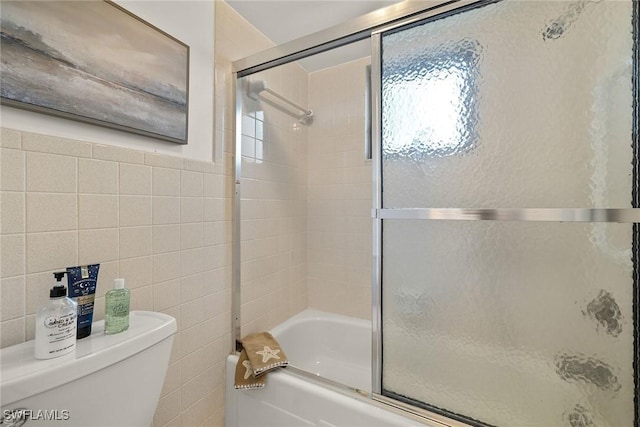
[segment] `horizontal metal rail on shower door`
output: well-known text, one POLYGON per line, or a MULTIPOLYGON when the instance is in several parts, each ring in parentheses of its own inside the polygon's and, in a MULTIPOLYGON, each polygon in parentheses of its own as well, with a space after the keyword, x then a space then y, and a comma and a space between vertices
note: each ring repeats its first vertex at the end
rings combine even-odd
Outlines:
POLYGON ((369 38, 373 32, 398 22, 407 20, 426 14, 443 14, 467 5, 481 2, 486 0, 446 0, 424 1, 406 0, 374 11, 362 16, 257 53, 245 58, 234 61, 232 65, 239 78, 246 76, 337 48, 355 42, 369 38))
POLYGON ((473 208, 406 208, 386 209, 373 209, 372 217, 378 219, 442 220, 457 220, 476 221, 480 220, 491 221, 534 221, 557 222, 597 222, 620 223, 640 223, 640 208, 623 208, 619 209, 611 208, 523 208, 519 209, 507 208, 490 209, 486 208, 477 209, 473 208))

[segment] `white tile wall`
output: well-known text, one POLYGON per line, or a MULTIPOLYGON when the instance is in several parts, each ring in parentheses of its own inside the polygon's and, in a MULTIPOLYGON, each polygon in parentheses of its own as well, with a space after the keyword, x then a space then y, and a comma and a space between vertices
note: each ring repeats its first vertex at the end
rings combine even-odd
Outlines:
POLYGON ((309 132, 308 181, 308 266, 307 279, 309 306, 314 308, 362 318, 369 319, 371 314, 371 282, 372 224, 370 214, 372 205, 371 162, 364 159, 364 103, 365 69, 369 62, 368 58, 358 60, 312 73, 309 77, 309 101, 316 116, 309 132))
POLYGON ((97 321, 104 317, 104 295, 116 277, 124 277, 131 291, 131 309, 163 311, 177 317, 179 329, 174 342, 170 368, 153 426, 176 425, 189 426, 223 426, 222 374, 225 356, 230 350, 230 249, 231 233, 230 192, 226 190, 230 170, 224 166, 65 139, 2 128, 0 153, 1 181, 0 346, 5 347, 33 338, 35 311, 48 300, 48 290, 53 284, 52 272, 71 266, 90 263, 101 263, 94 316, 97 321), (205 182, 217 184, 206 186, 208 212, 205 219, 205 182), (205 241, 205 228, 210 231, 205 241), (205 307, 205 300, 214 308, 205 307))
MULTIPOLYGON (((242 198, 241 209, 242 225, 242 256, 241 275, 242 279, 241 330, 242 335, 269 329, 307 306, 306 260, 307 242, 307 193, 306 176, 307 128, 299 125, 296 119, 266 104, 248 102, 248 108, 242 119, 242 163, 243 173, 241 186, 242 198)), ((307 73, 296 64, 289 64, 249 77, 253 79, 264 79, 270 88, 301 105, 307 105, 307 73)))

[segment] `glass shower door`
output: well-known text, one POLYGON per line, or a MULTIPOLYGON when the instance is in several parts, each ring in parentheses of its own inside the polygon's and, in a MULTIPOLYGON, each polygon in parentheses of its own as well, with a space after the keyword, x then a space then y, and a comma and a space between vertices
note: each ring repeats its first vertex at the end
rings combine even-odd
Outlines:
POLYGON ((637 421, 637 316, 635 306, 638 290, 638 176, 637 1, 552 2, 506 1, 477 3, 452 12, 380 32, 380 119, 381 149, 379 153, 381 190, 377 216, 380 222, 381 394, 475 425, 526 426, 633 426, 637 421))

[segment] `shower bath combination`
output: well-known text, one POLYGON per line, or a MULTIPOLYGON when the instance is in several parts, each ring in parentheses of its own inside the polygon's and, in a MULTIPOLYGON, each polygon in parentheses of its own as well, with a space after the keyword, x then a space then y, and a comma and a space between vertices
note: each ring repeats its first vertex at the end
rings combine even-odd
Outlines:
MULTIPOLYGON (((355 316, 369 321, 371 340, 361 344, 366 354, 372 352, 370 388, 347 378, 331 382, 332 373, 314 375, 314 368, 278 373, 287 388, 299 380, 300 393, 320 384, 315 401, 342 403, 324 413, 343 413, 344 394, 375 407, 397 411, 426 425, 473 426, 545 425, 577 427, 636 425, 640 420, 638 410, 639 294, 640 290, 639 101, 639 5, 637 1, 522 2, 504 1, 445 2, 427 11, 411 10, 412 4, 403 4, 341 27, 280 47, 268 62, 266 53, 234 62, 241 101, 236 111, 251 110, 254 102, 264 103, 259 125, 278 127, 283 122, 273 119, 276 110, 309 125, 313 112, 299 105, 309 102, 320 119, 299 133, 309 140, 269 141, 272 151, 295 145, 302 155, 273 174, 266 160, 248 164, 244 200, 242 168, 236 169, 237 205, 253 203, 251 191, 258 176, 273 177, 300 166, 309 192, 299 199, 286 198, 292 210, 307 212, 305 218, 294 218, 307 228, 306 263, 291 269, 307 270, 307 308, 337 313, 358 301, 350 293, 319 278, 321 269, 339 277, 345 264, 349 280, 361 280, 354 271, 372 272, 369 312, 355 316), (366 78, 350 80, 345 63, 310 76, 305 101, 297 103, 265 85, 289 80, 264 72, 332 46, 367 39, 371 42, 372 162, 356 151, 331 114, 348 122, 356 110, 341 95, 349 93, 362 104, 366 78), (330 225, 362 224, 342 216, 366 197, 354 191, 340 194, 354 159, 371 168, 371 205, 363 215, 370 224, 370 246, 356 249, 370 252, 373 265, 364 268, 326 248, 342 238, 330 225), (320 100, 342 100, 329 109, 320 100), (315 299, 327 289, 333 297, 315 299), (354 203, 345 207, 336 203, 344 199, 354 203), (330 168, 332 162, 343 166, 344 170, 330 168)), ((234 295, 236 330, 240 332, 240 299, 256 294, 256 272, 249 270, 243 282, 238 264, 234 295)), ((301 322, 317 337, 326 313, 284 319, 275 331, 301 322)), ((311 411, 293 414, 314 424, 349 425, 349 421, 311 411)), ((238 246, 241 234, 257 235, 253 211, 233 237, 238 246)), ((278 403, 258 403, 243 394, 238 401, 257 406, 237 408, 238 414, 278 403)), ((341 356, 338 343, 326 349, 338 363, 363 365, 341 356)), ((296 367, 296 346, 311 347, 291 339, 290 363, 296 367)), ((321 367, 326 353, 303 362, 321 367)), ((288 193, 287 181, 273 193, 288 193)), ((363 239, 343 240, 354 248, 363 239)), ((350 128, 351 133, 366 136, 364 129, 350 128)), ((238 159, 243 155, 237 138, 238 159)))

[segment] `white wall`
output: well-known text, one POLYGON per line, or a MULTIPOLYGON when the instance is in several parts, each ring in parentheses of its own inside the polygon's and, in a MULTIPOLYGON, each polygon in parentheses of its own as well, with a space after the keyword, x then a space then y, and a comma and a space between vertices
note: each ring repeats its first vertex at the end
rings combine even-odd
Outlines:
MULTIPOLYGON (((213 132, 214 26, 214 1, 153 1, 131 0, 116 2, 131 12, 190 46, 189 101, 189 139, 187 145, 180 145, 152 138, 28 111, 6 106, 0 106, 0 120, 3 127, 73 139, 180 156, 186 158, 213 161, 213 132)), ((221 147, 216 158, 222 152, 221 147)))

